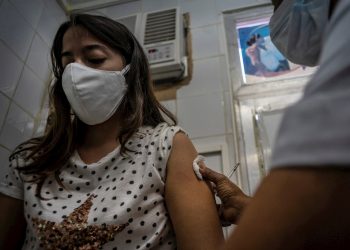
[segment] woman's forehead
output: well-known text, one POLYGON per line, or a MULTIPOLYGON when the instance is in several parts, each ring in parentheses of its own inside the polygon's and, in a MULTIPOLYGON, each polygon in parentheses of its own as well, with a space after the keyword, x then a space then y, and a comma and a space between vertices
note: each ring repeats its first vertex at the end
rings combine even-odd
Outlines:
POLYGON ((86 29, 82 27, 78 26, 74 26, 69 28, 66 32, 63 37, 63 50, 65 50, 71 47, 73 47, 77 45, 82 45, 91 43, 95 43, 104 44, 100 41, 86 29))

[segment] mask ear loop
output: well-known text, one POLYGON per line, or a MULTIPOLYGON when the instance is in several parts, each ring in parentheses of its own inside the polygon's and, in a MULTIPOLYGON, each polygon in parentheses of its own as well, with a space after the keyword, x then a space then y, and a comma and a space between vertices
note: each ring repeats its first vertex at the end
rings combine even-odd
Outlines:
POLYGON ((124 75, 128 72, 130 68, 130 64, 126 65, 125 67, 121 72, 122 75, 124 75))

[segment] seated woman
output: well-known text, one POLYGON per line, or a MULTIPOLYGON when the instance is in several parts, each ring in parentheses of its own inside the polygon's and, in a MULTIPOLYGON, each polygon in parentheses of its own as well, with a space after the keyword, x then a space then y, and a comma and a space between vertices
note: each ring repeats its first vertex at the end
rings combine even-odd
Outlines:
POLYGON ((61 25, 55 37, 51 53, 55 80, 50 93, 50 103, 52 107, 51 120, 44 135, 21 144, 10 157, 11 162, 6 179, 0 184, 0 222, 0 249, 13 249, 21 237, 25 237, 23 249, 214 249, 223 244, 223 236, 212 193, 207 184, 197 180, 191 166, 197 154, 191 142, 176 122, 171 113, 159 104, 152 91, 149 69, 146 57, 140 45, 132 34, 121 24, 105 17, 82 14, 77 14, 61 25), (173 120, 173 125, 166 123, 163 115, 173 120))

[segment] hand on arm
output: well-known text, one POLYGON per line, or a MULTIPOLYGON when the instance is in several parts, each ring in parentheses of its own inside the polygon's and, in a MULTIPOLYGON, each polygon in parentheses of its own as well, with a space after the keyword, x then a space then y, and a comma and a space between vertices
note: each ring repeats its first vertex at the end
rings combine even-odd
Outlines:
POLYGON ((192 144, 186 135, 182 133, 177 133, 174 137, 172 151, 168 161, 167 172, 167 178, 165 190, 165 198, 167 207, 175 230, 178 249, 184 250, 189 249, 220 249, 224 242, 223 234, 218 215, 217 216, 216 206, 212 191, 206 182, 198 180, 193 171, 192 166, 193 161, 198 154, 192 144))
POLYGON ((0 193, 0 249, 21 249, 25 235, 26 222, 24 216, 23 205, 23 201, 6 196, 0 193))
POLYGON ((221 220, 225 222, 233 223, 237 223, 241 215, 244 210, 248 205, 250 203, 251 197, 245 195, 241 189, 233 183, 224 175, 216 172, 206 167, 203 162, 200 166, 200 171, 204 179, 214 183, 215 187, 216 194, 220 199, 222 203, 219 208, 219 215, 221 220))

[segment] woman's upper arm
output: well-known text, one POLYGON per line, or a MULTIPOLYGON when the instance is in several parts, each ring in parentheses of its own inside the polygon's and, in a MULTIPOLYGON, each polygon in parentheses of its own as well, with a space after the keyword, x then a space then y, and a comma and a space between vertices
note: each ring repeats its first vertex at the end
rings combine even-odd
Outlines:
POLYGON ((18 249, 22 246, 25 234, 26 222, 24 217, 23 206, 23 201, 4 195, 0 193, 0 249, 18 249))
POLYGON ((193 161, 197 155, 197 153, 189 138, 183 133, 178 133, 174 136, 172 149, 167 166, 167 174, 165 190, 165 199, 176 234, 177 244, 179 249, 217 249, 224 241, 221 225, 217 214, 215 201, 210 188, 206 182, 200 181, 196 178, 192 168, 193 161))

